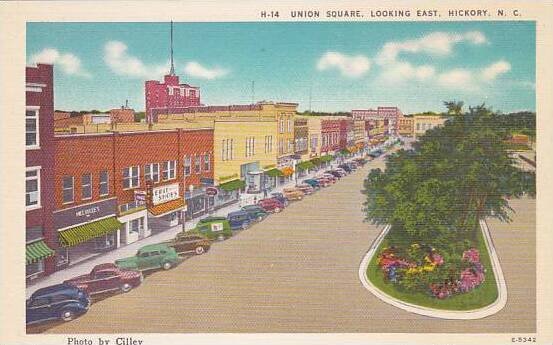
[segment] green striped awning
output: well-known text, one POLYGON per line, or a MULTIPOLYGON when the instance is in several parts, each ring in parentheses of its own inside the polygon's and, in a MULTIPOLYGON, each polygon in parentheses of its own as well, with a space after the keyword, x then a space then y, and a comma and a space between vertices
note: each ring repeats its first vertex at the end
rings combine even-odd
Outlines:
POLYGON ((297 164, 296 165, 296 169, 299 171, 303 171, 308 169, 312 169, 316 167, 315 166, 313 162, 309 161, 304 161, 297 164))
POLYGON ((331 155, 327 155, 323 156, 320 158, 322 162, 329 162, 333 160, 335 158, 331 155))
POLYGON ((275 168, 265 171, 265 174, 270 177, 276 177, 283 176, 283 175, 282 171, 276 168, 275 168))
POLYGON ((30 264, 42 260, 55 254, 55 252, 50 248, 49 248, 43 240, 40 240, 26 245, 26 264, 30 264))
POLYGON ((108 218, 81 225, 59 232, 59 241, 61 245, 65 247, 70 246, 74 246, 92 239, 98 237, 102 236, 117 230, 121 227, 122 223, 117 220, 115 216, 108 218))
POLYGON ((226 191, 231 191, 240 189, 245 187, 245 183, 244 181, 239 179, 235 179, 235 180, 230 181, 219 185, 220 188, 226 191))

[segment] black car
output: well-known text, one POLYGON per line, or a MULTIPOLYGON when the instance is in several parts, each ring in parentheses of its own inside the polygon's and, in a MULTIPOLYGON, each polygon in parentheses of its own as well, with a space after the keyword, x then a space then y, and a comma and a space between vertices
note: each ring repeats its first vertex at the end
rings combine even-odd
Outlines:
POLYGON ((50 320, 55 320, 70 321, 79 316, 87 312, 90 305, 90 297, 82 290, 69 284, 63 283, 36 290, 26 302, 26 323, 29 324, 50 320))
POLYGON ((288 200, 282 193, 278 192, 273 192, 272 194, 271 192, 271 197, 276 199, 282 203, 285 207, 288 206, 289 202, 288 200))
POLYGON ((340 164, 338 167, 343 169, 344 170, 348 173, 351 173, 353 170, 349 164, 340 164))
POLYGON ((340 179, 342 176, 338 171, 334 170, 329 170, 324 172, 332 175, 338 179, 340 179))

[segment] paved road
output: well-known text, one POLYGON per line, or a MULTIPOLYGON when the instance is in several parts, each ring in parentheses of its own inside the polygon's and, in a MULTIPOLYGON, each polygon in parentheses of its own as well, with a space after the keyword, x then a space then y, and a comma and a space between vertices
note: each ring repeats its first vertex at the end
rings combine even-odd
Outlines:
POLYGON ((171 271, 154 273, 147 277, 143 285, 129 293, 115 296, 96 302, 85 316, 69 323, 34 329, 54 333, 103 333, 242 332, 415 332, 526 333, 535 331, 535 200, 514 200, 511 205, 517 210, 514 222, 508 225, 493 221, 488 222, 505 273, 509 294, 507 306, 497 314, 482 320, 468 321, 439 320, 409 313, 384 303, 364 289, 357 276, 359 263, 380 229, 363 222, 361 207, 363 196, 359 191, 368 170, 382 162, 373 162, 362 170, 345 178, 337 184, 290 206, 282 212, 224 242, 214 245, 210 252, 202 256, 193 257, 171 271))

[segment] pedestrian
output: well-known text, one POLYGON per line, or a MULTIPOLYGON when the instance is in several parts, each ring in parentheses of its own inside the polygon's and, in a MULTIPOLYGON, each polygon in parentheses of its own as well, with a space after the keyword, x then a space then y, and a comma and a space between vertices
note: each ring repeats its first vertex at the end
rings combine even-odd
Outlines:
POLYGON ((268 194, 268 192, 267 188, 264 188, 263 193, 264 191, 264 198, 267 198, 268 194))

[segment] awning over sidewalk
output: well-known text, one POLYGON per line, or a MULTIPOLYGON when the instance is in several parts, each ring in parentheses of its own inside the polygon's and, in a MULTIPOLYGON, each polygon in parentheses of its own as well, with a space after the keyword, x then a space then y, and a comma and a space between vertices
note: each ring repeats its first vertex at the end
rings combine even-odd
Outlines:
POLYGON ((303 161, 305 162, 301 162, 297 164, 296 163, 296 168, 298 171, 302 171, 310 169, 314 169, 315 167, 315 165, 310 161, 303 161))
POLYGON ((219 185, 220 188, 226 191, 232 191, 244 188, 245 187, 245 183, 244 181, 239 179, 235 179, 235 180, 230 181, 219 185))
POLYGON ((283 176, 282 172, 278 169, 276 168, 275 168, 265 171, 265 174, 270 177, 276 177, 283 176))
POLYGON ((26 265, 37 262, 51 256, 56 253, 50 248, 49 248, 43 240, 40 240, 26 245, 26 265))
POLYGON ((179 198, 174 200, 157 205, 153 206, 147 210, 155 217, 160 217, 169 214, 169 213, 181 210, 185 207, 185 203, 183 199, 179 198))
POLYGON ((92 239, 98 237, 108 234, 117 230, 121 227, 122 223, 118 221, 116 217, 111 217, 78 226, 59 232, 59 240, 61 245, 65 247, 74 246, 92 239))
POLYGON ((329 162, 333 160, 335 158, 331 155, 327 155, 323 156, 319 159, 323 162, 329 162))

